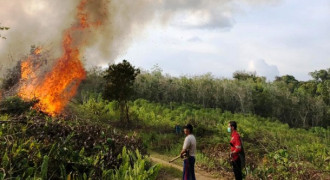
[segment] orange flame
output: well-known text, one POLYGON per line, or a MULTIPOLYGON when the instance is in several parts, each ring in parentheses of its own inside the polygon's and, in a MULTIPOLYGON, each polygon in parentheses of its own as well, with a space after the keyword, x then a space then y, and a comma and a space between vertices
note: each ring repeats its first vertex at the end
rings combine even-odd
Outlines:
POLYGON ((22 82, 18 93, 22 98, 31 100, 35 98, 39 100, 38 104, 36 104, 35 108, 53 116, 58 114, 62 111, 69 101, 75 94, 81 81, 86 77, 86 73, 80 60, 80 51, 82 48, 83 44, 73 42, 78 39, 74 39, 72 34, 78 31, 82 32, 92 26, 96 27, 102 24, 98 21, 92 23, 88 22, 88 16, 86 12, 84 12, 86 4, 88 0, 82 0, 78 7, 77 6, 78 12, 77 17, 78 25, 73 26, 66 31, 63 38, 62 46, 64 53, 59 59, 57 59, 55 64, 50 71, 44 77, 40 78, 40 74, 36 74, 36 70, 38 65, 38 62, 36 66, 34 59, 42 52, 42 48, 36 48, 33 54, 29 56, 26 60, 21 63, 21 80, 22 82))
POLYGON ((34 51, 35 56, 36 55, 40 55, 42 51, 41 47, 37 47, 34 51))
POLYGON ((26 99, 33 99, 32 95, 34 91, 35 87, 37 83, 37 74, 36 76, 37 67, 33 61, 36 55, 39 55, 41 51, 41 48, 36 48, 34 52, 25 60, 21 62, 21 81, 24 82, 24 86, 21 85, 19 91, 18 95, 26 99))

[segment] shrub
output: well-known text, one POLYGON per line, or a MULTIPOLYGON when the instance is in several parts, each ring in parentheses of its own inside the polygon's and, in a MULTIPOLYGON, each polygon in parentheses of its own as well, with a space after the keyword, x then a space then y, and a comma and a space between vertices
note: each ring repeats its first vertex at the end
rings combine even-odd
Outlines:
POLYGON ((157 172, 157 167, 150 168, 147 162, 142 155, 146 153, 141 141, 135 137, 131 136, 126 136, 117 133, 113 133, 111 128, 104 126, 104 127, 93 125, 84 125, 59 119, 51 119, 46 116, 40 115, 30 117, 22 116, 18 122, 11 121, 0 126, 0 162, 1 166, 0 175, 0 179, 64 179, 68 177, 72 179, 86 179, 90 178, 101 179, 104 174, 110 170, 114 170, 113 173, 116 174, 115 169, 120 169, 127 156, 123 155, 123 147, 127 146, 127 152, 133 152, 138 149, 134 154, 128 153, 129 158, 134 166, 130 168, 132 177, 148 177, 152 178, 157 172), (145 171, 142 171, 143 167, 145 167, 145 171), (139 170, 134 169, 139 167, 139 170))
POLYGON ((151 165, 147 163, 147 162, 142 156, 138 150, 135 151, 135 153, 131 151, 127 151, 125 147, 124 147, 121 154, 117 157, 121 162, 121 164, 118 168, 114 170, 110 170, 103 173, 103 179, 108 179, 129 180, 127 179, 136 180, 152 180, 156 179, 157 176, 160 169, 160 165, 157 164, 153 166, 149 167, 147 167, 151 165))
POLYGON ((31 107, 38 102, 37 100, 27 101, 22 100, 21 98, 17 96, 12 96, 14 97, 9 97, 1 101, 0 102, 0 114, 11 114, 18 115, 30 110, 31 107))

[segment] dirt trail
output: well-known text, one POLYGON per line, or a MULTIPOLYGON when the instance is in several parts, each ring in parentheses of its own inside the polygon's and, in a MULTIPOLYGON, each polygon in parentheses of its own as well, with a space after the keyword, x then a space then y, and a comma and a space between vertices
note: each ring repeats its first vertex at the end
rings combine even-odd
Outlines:
MULTIPOLYGON (((181 166, 175 165, 177 164, 169 163, 169 162, 159 158, 151 156, 152 157, 150 157, 153 162, 161 164, 165 166, 171 167, 179 170, 182 171, 183 167, 181 166)), ((212 177, 211 176, 206 173, 208 172, 203 172, 199 170, 194 169, 196 170, 195 175, 197 180, 217 180, 216 178, 212 177)))

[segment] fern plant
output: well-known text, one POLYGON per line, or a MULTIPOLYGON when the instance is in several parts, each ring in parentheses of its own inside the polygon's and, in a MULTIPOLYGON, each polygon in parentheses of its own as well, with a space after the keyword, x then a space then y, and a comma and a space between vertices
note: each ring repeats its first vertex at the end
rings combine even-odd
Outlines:
POLYGON ((121 154, 117 157, 122 162, 119 168, 114 170, 105 171, 103 174, 103 178, 106 179, 128 180, 153 180, 157 178, 158 172, 160 169, 160 165, 157 164, 148 168, 148 165, 146 160, 142 157, 141 153, 137 150, 135 152, 129 151, 127 151, 126 147, 124 147, 121 154))

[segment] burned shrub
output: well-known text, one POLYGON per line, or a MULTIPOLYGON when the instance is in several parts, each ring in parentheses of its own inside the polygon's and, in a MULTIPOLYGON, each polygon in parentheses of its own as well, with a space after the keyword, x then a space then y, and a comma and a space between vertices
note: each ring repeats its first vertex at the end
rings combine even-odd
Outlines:
POLYGON ((1 88, 7 91, 9 90, 18 83, 21 77, 21 61, 18 61, 16 65, 12 69, 8 69, 7 72, 6 76, 4 77, 3 82, 1 88))

